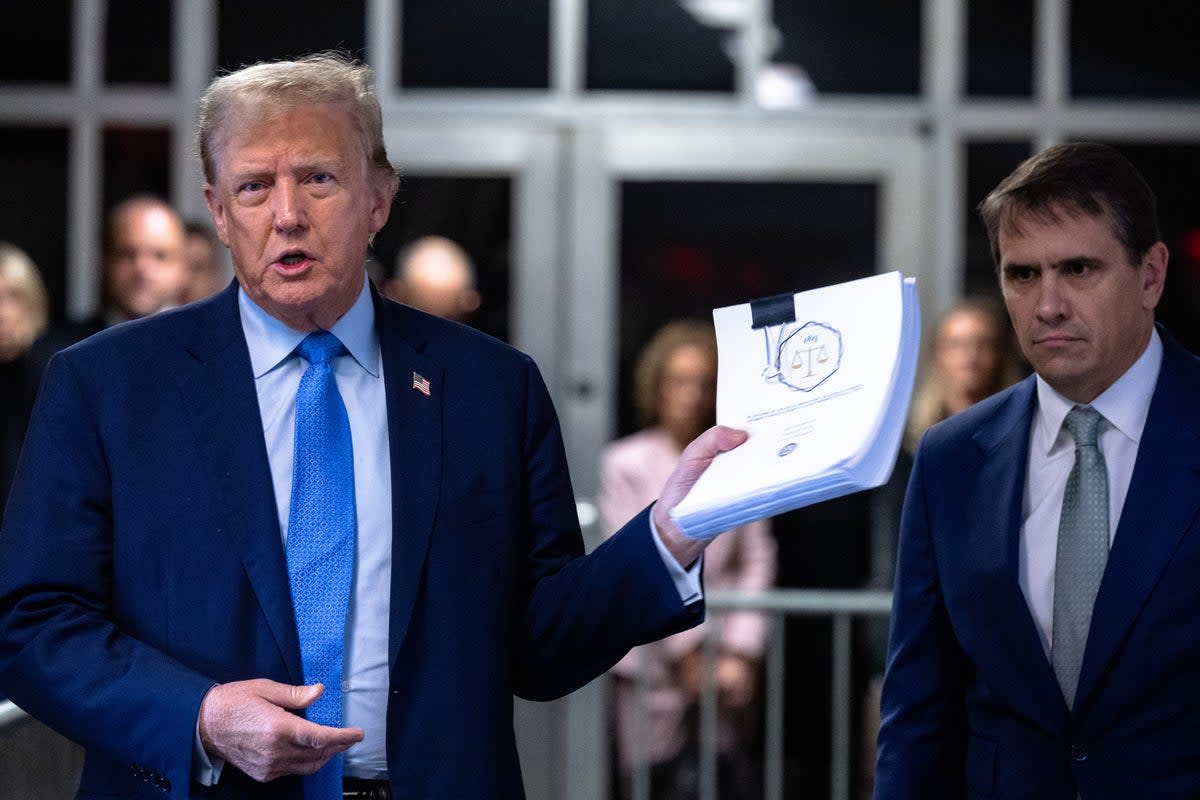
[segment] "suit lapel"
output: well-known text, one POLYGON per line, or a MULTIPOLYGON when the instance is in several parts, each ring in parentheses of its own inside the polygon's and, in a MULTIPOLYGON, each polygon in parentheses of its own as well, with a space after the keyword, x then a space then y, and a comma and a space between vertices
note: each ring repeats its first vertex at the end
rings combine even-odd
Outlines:
POLYGON ((968 628, 973 640, 967 651, 977 656, 978 670, 991 689, 1034 720, 1041 720, 1051 730, 1065 714, 1065 706, 1019 581, 1020 538, 1024 484, 1027 470, 1029 435, 1034 405, 1034 382, 1032 378, 1017 386, 997 413, 979 428, 974 437, 980 453, 967 509, 967 534, 961 554, 966 564, 966 592, 975 602, 973 621, 968 628))
POLYGON ((303 683, 298 641, 268 457, 262 431, 261 416, 247 347, 242 330, 235 283, 211 301, 188 350, 189 356, 178 375, 184 395, 191 398, 198 425, 201 451, 221 492, 219 501, 226 510, 224 530, 238 553, 294 683, 303 683))
POLYGON ((393 664, 411 619, 423 573, 442 481, 442 414, 445 384, 443 368, 425 353, 426 335, 418 327, 413 315, 401 307, 383 300, 374 294, 386 389, 392 490, 393 539, 389 647, 389 661, 393 664), (413 386, 416 375, 428 380, 430 392, 427 396, 413 386))
POLYGON ((1081 709, 1111 663, 1199 509, 1196 499, 1196 477, 1200 470, 1200 433, 1193 404, 1200 395, 1200 367, 1193 356, 1163 333, 1164 354, 1159 379, 1152 399, 1125 502, 1105 572, 1096 599, 1077 692, 1077 707, 1081 709))

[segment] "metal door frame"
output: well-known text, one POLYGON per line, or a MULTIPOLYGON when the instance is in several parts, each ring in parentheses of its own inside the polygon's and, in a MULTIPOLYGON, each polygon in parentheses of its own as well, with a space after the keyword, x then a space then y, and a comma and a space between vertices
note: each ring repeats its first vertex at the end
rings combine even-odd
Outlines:
MULTIPOLYGON (((391 159, 402 175, 461 176, 509 176, 512 181, 512 238, 510 299, 511 343, 535 358, 553 394, 557 381, 557 299, 561 290, 558 264, 559 206, 559 138, 551 127, 514 122, 487 122, 446 118, 413 119, 411 114, 385 114, 385 142, 391 159)), ((566 703, 531 703, 517 700, 514 722, 527 792, 531 799, 560 797, 554 787, 561 778, 561 731, 566 703)))
MULTIPOLYGON (((816 181, 874 182, 879 185, 878 271, 898 269, 917 278, 926 308, 943 308, 957 292, 957 275, 945 275, 928 253, 927 175, 929 148, 914 125, 889 125, 873 130, 857 126, 765 120, 760 116, 745 121, 668 119, 654 121, 626 120, 579 126, 570 144, 566 271, 562 286, 567 312, 562 342, 559 409, 587 544, 594 548, 600 536, 593 510, 597 484, 599 452, 615 433, 616 382, 618 362, 619 208, 620 183, 625 180, 816 181)), ((601 800, 608 797, 608 711, 606 682, 597 681, 570 696, 566 724, 567 762, 571 797, 601 800)))

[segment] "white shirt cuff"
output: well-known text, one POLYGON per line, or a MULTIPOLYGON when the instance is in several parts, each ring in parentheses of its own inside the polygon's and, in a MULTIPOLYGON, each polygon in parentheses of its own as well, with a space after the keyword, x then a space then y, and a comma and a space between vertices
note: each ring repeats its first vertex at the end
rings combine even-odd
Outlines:
POLYGON ((703 600, 704 596, 701 581, 701 571, 703 560, 703 553, 689 569, 684 569, 666 547, 658 533, 651 514, 647 516, 651 536, 653 540, 684 605, 690 605, 703 600))
POLYGON ((215 786, 219 779, 225 763, 224 759, 217 757, 210 757, 203 747, 199 731, 199 718, 198 716, 195 729, 192 768, 192 778, 202 786, 215 786))

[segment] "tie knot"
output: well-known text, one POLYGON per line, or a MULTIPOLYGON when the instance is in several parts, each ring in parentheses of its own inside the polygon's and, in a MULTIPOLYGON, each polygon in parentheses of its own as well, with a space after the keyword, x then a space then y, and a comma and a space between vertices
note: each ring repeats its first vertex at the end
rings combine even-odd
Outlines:
POLYGON ((326 364, 344 352, 345 348, 338 338, 328 331, 320 331, 309 334, 297 347, 296 351, 307 361, 311 364, 326 364))
POLYGON ((1098 411, 1089 405, 1076 405, 1067 413, 1063 424, 1072 436, 1077 447, 1086 446, 1096 446, 1098 426, 1103 417, 1098 411))

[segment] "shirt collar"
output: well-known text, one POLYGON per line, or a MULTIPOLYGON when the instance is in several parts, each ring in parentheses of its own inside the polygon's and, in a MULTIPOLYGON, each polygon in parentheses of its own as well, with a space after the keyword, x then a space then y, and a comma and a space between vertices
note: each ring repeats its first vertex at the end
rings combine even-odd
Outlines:
MULTIPOLYGON (((308 333, 292 329, 262 309, 239 286, 238 293, 240 317, 248 348, 254 377, 259 378, 275 369, 288 359, 308 333)), ((362 288, 354 304, 333 326, 330 330, 342 343, 356 362, 373 377, 378 377, 381 369, 380 345, 374 322, 374 308, 368 281, 364 279, 362 288)))
MULTIPOLYGON (((1152 329, 1151 338, 1145 350, 1132 366, 1107 389, 1094 399, 1090 405, 1098 411, 1110 425, 1136 444, 1140 442, 1160 370, 1163 356, 1163 345, 1157 329, 1152 329)), ((1033 444, 1042 454, 1049 454, 1059 437, 1066 414, 1076 405, 1049 386, 1039 374, 1036 378, 1037 392, 1037 410, 1035 415, 1033 444)))

